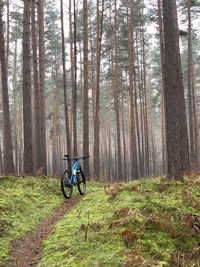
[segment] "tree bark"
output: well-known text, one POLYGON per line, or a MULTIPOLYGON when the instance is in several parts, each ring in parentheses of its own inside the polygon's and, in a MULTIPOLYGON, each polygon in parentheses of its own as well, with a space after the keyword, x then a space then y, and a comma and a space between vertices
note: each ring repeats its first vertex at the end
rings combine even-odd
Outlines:
POLYGON ((161 96, 160 100, 161 104, 161 126, 162 144, 162 167, 164 174, 166 171, 166 145, 165 126, 164 107, 164 95, 163 97, 164 91, 164 53, 165 55, 164 47, 164 43, 163 20, 162 15, 161 0, 157 0, 158 16, 158 20, 160 39, 159 37, 160 43, 160 48, 161 66, 161 96))
POLYGON ((74 77, 73 83, 72 102, 72 107, 73 125, 73 155, 76 156, 77 154, 77 53, 76 34, 76 2, 75 0, 73 1, 74 17, 73 42, 73 57, 74 77))
POLYGON ((35 0, 32 0, 31 11, 31 19, 32 39, 32 53, 33 71, 33 75, 34 95, 34 139, 33 143, 34 159, 35 164, 34 169, 34 174, 36 174, 38 169, 41 167, 40 164, 40 155, 42 154, 41 147, 42 147, 41 140, 41 117, 40 92, 39 87, 38 70, 38 66, 37 45, 37 36, 36 31, 35 6, 35 0))
POLYGON ((146 66, 145 49, 145 45, 144 30, 144 26, 142 23, 141 32, 141 50, 142 64, 143 80, 143 87, 142 85, 143 93, 143 107, 144 125, 144 134, 145 152, 145 176, 149 176, 149 154, 149 131, 148 116, 148 112, 147 93, 147 85, 146 78, 147 80, 146 73, 146 66))
POLYGON ((32 136, 32 119, 31 86, 31 77, 30 44, 30 19, 31 15, 30 10, 30 0, 25 0, 24 3, 24 17, 23 22, 24 20, 23 31, 23 118, 24 140, 24 173, 27 174, 33 174, 33 150, 32 141, 33 143, 32 136))
POLYGON ((40 108, 41 115, 40 113, 41 119, 41 137, 40 135, 41 141, 41 145, 40 164, 40 168, 45 176, 46 174, 47 176, 47 159, 46 138, 46 109, 45 104, 46 106, 45 95, 45 48, 44 43, 45 45, 44 34, 44 4, 43 0, 38 0, 38 14, 39 34, 39 80, 40 100, 40 104, 41 110, 40 108))
POLYGON ((114 5, 114 9, 115 13, 114 18, 114 23, 115 27, 114 32, 114 60, 113 58, 114 68, 113 84, 114 94, 114 101, 115 109, 116 123, 117 147, 117 152, 118 172, 118 180, 121 180, 122 178, 122 158, 121 153, 122 155, 121 148, 121 138, 120 123, 119 96, 119 85, 118 87, 119 81, 119 73, 118 54, 118 39, 117 32, 118 34, 117 25, 117 1, 115 0, 114 5))
POLYGON ((11 127, 10 118, 9 102, 8 89, 8 73, 6 58, 5 43, 3 27, 3 4, 1 1, 0 6, 0 55, 1 69, 2 89, 2 93, 3 115, 3 146, 4 158, 3 156, 4 162, 4 173, 7 174, 13 174, 14 172, 13 150, 12 143, 11 127))
POLYGON ((131 1, 128 1, 127 11, 128 19, 128 48, 129 68, 129 85, 130 105, 130 113, 131 119, 130 117, 131 122, 130 129, 130 150, 131 170, 131 178, 138 178, 138 174, 137 155, 136 137, 135 122, 135 110, 134 106, 135 102, 134 96, 135 92, 133 77, 134 65, 133 42, 133 27, 130 19, 132 16, 132 10, 131 1))
POLYGON ((184 97, 184 90, 181 63, 179 43, 178 25, 176 4, 175 0, 169 0, 167 1, 163 0, 163 14, 164 36, 165 54, 164 77, 164 102, 165 108, 166 130, 166 143, 167 149, 168 171, 168 177, 173 178, 178 180, 182 180, 184 175, 190 171, 189 151, 188 140, 185 104, 184 97))
POLYGON ((188 21, 188 101, 189 121, 189 130, 190 158, 192 166, 194 170, 197 168, 197 134, 198 136, 197 129, 197 124, 196 105, 196 97, 195 90, 194 71, 193 55, 192 34, 192 28, 191 9, 191 5, 192 1, 191 0, 187 0, 188 21))
POLYGON ((6 55, 7 59, 7 67, 9 63, 9 56, 10 40, 10 0, 7 0, 7 51, 6 55))
POLYGON ((3 163, 2 152, 1 139, 0 141, 0 173, 3 174, 3 163))
POLYGON ((13 120, 14 132, 13 136, 14 144, 14 150, 15 172, 18 176, 19 172, 19 156, 18 141, 17 116, 17 79, 16 75, 17 67, 17 62, 18 42, 17 42, 18 40, 16 38, 15 43, 14 60, 13 79, 12 83, 13 87, 13 97, 14 115, 14 122, 13 120))
POLYGON ((64 101, 65 119, 66 139, 67 141, 67 154, 71 154, 71 143, 69 129, 69 120, 68 103, 67 86, 66 68, 65 51, 64 33, 64 23, 63 6, 63 0, 60 0, 61 16, 61 28, 62 46, 62 54, 63 72, 63 83, 64 97, 64 101))
MULTIPOLYGON (((88 92, 88 7, 87 0, 83 0, 83 43, 84 71, 84 83, 83 102, 83 154, 85 155, 89 155, 89 111, 88 92)), ((84 162, 84 172, 87 178, 89 175, 89 159, 87 158, 84 162)))
POLYGON ((95 178, 99 178, 100 174, 100 151, 99 147, 100 139, 100 120, 99 116, 100 110, 99 104, 100 100, 100 91, 99 87, 100 79, 100 66, 101 52, 102 36, 103 20, 104 4, 104 0, 102 0, 102 9, 100 12, 100 7, 99 0, 97 0, 97 25, 96 46, 96 83, 95 102, 94 123, 94 156, 93 177, 95 178))
POLYGON ((52 79, 53 89, 52 87, 53 93, 53 100, 52 98, 53 106, 53 116, 52 135, 52 175, 54 176, 58 176, 59 174, 59 138, 60 134, 59 123, 60 118, 59 117, 59 96, 58 92, 56 79, 57 75, 55 69, 56 57, 55 60, 52 64, 52 79))

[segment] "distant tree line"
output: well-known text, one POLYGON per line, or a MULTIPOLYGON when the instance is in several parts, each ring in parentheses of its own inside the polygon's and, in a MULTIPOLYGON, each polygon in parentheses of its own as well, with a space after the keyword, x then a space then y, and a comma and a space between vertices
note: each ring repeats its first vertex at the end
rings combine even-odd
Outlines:
POLYGON ((9 0, 5 1, 0 0, 0 60, 1 64, 0 125, 0 174, 13 174, 42 175, 60 176, 64 167, 62 159, 64 154, 90 154, 90 159, 84 161, 85 173, 91 178, 110 181, 135 179, 166 174, 171 178, 182 179, 184 175, 193 171, 197 172, 200 166, 200 156, 199 152, 200 72, 199 66, 200 56, 199 41, 200 33, 198 28, 200 7, 199 1, 186 0, 152 1, 147 5, 146 0, 95 0, 72 0, 66 5, 63 0, 27 0, 16 3, 9 0))

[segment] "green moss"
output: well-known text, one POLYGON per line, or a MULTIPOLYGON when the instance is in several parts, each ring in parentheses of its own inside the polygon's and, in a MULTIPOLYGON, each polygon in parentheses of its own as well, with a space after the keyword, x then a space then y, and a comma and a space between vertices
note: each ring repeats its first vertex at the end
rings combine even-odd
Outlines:
POLYGON ((0 211, 1 215, 0 220, 0 234, 1 238, 0 245, 0 266, 4 266, 3 265, 8 256, 10 247, 9 245, 10 241, 20 237, 31 231, 46 217, 52 212, 52 210, 59 206, 63 200, 60 190, 59 181, 60 180, 27 177, 27 178, 5 177, 0 179, 0 211))
POLYGON ((145 232, 141 239, 141 244, 143 248, 145 255, 147 255, 147 259, 148 258, 154 257, 152 258, 159 260, 157 261, 167 262, 170 258, 170 256, 176 248, 173 242, 173 241, 167 233, 162 232, 158 231, 158 232, 145 232))
POLYGON ((104 186, 100 184, 89 184, 88 193, 77 206, 66 215, 56 226, 43 247, 43 256, 39 267, 58 266, 80 267, 93 266, 123 266, 127 261, 136 263, 139 258, 142 261, 141 266, 170 266, 170 262, 172 255, 178 251, 194 251, 197 247, 198 242, 198 237, 192 233, 192 229, 186 222, 187 214, 195 214, 200 217, 199 211, 193 205, 189 195, 187 200, 183 190, 190 190, 194 193, 195 199, 199 198, 199 194, 195 187, 193 192, 194 184, 189 182, 185 183, 172 182, 162 179, 150 179, 119 185, 104 186), (54 251, 59 258, 56 263, 54 256, 54 251), (140 252, 136 249, 141 246, 140 252))
MULTIPOLYGON (((84 267, 89 266, 108 267, 129 266, 171 266, 180 259, 178 255, 184 255, 186 267, 188 266, 192 255, 196 255, 200 240, 193 228, 194 220, 193 216, 200 221, 200 213, 198 204, 200 200, 200 185, 199 180, 187 180, 183 183, 177 182, 171 182, 165 179, 159 178, 119 184, 108 185, 97 183, 88 183, 86 196, 82 198, 80 203, 68 212, 63 219, 59 221, 43 245, 43 255, 39 267, 84 267)), ((63 201, 58 180, 19 178, 8 177, 1 180, 1 190, 0 208, 2 215, 0 222, 0 228, 2 237, 1 250, 1 262, 5 261, 9 251, 9 241, 26 233, 33 230, 40 221, 51 213, 53 209, 63 201)), ((192 262, 193 266, 197 266, 198 257, 195 257, 192 262)))

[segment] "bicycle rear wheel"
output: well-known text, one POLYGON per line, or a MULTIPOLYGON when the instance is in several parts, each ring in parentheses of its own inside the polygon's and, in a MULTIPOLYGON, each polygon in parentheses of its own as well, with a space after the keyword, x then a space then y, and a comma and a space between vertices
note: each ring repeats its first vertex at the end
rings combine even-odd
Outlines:
POLYGON ((86 191, 86 181, 85 176, 81 168, 77 178, 77 184, 78 190, 81 195, 84 195, 86 191))
POLYGON ((61 186, 62 192, 65 198, 70 198, 72 194, 73 190, 73 186, 71 185, 70 184, 70 174, 68 170, 65 170, 65 171, 62 176, 61 179, 61 186))

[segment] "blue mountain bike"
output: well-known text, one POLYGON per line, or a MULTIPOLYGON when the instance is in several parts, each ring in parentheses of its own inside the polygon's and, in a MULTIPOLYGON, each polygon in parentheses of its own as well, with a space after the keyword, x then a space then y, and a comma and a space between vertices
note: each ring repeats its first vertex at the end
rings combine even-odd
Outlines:
POLYGON ((76 157, 71 158, 70 155, 64 155, 64 156, 63 160, 67 160, 69 168, 65 170, 61 178, 61 186, 62 192, 65 198, 69 198, 72 196, 73 188, 76 184, 77 185, 79 193, 82 195, 84 195, 86 191, 86 179, 80 164, 78 160, 83 159, 84 160, 90 156, 86 156, 76 157))

